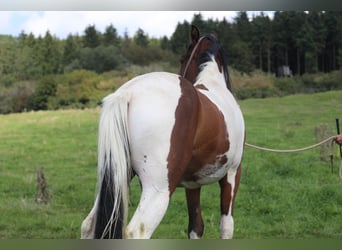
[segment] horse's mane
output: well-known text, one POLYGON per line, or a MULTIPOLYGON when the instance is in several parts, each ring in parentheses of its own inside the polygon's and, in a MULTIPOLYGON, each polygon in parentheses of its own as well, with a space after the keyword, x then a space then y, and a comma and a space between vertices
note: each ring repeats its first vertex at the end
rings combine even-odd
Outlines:
POLYGON ((206 51, 202 52, 199 56, 198 65, 199 67, 205 63, 213 60, 212 57, 213 56, 215 57, 218 53, 218 55, 221 59, 222 63, 224 76, 226 83, 227 88, 231 91, 231 84, 228 69, 226 54, 222 45, 215 39, 210 35, 206 35, 205 38, 206 38, 212 42, 212 44, 206 51))

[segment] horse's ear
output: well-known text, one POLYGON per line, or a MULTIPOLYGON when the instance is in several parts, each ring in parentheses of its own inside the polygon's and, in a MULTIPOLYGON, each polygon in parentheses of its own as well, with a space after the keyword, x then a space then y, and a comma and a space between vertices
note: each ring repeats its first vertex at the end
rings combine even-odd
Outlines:
POLYGON ((212 33, 209 35, 213 36, 217 41, 218 37, 216 33, 215 33, 212 33))
POLYGON ((191 25, 191 31, 190 35, 191 41, 193 44, 196 44, 198 41, 200 37, 200 33, 198 28, 194 25, 191 25))

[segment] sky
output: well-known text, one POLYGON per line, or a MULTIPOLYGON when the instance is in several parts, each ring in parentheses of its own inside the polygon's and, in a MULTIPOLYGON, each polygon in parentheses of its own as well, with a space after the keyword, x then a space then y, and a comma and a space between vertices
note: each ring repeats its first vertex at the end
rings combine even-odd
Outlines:
MULTIPOLYGON (((170 37, 174 31, 178 22, 186 21, 190 22, 195 14, 201 13, 204 20, 211 18, 221 20, 225 17, 231 23, 238 12, 234 11, 144 11, 0 11, 0 34, 7 35, 18 36, 23 30, 27 35, 31 32, 36 36, 44 36, 46 31, 50 31, 51 34, 61 39, 65 39, 70 34, 76 34, 83 35, 85 28, 89 25, 95 25, 96 29, 103 33, 106 27, 111 24, 116 28, 119 35, 122 37, 126 30, 129 36, 133 36, 140 27, 149 37, 160 38, 164 36, 170 37)), ((247 12, 250 18, 254 15, 258 15, 259 12, 247 12)), ((264 12, 271 17, 272 17, 272 12, 264 12)))

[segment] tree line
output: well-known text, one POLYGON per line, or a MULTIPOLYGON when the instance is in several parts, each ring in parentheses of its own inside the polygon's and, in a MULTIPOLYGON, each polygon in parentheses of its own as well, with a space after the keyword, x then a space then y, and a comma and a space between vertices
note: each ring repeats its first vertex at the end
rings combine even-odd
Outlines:
POLYGON ((0 36, 0 75, 1 79, 4 84, 10 84, 12 80, 22 80, 37 79, 46 75, 67 73, 77 69, 83 69, 90 70, 100 73, 112 70, 130 63, 141 65, 164 59, 172 60, 173 56, 170 51, 161 50, 158 39, 149 39, 147 34, 141 29, 138 30, 133 38, 129 38, 127 34, 123 37, 119 37, 114 26, 112 24, 108 26, 103 34, 96 29, 95 25, 90 25, 84 29, 84 35, 76 35, 70 34, 65 40, 59 39, 51 35, 50 31, 46 31, 45 36, 41 36, 35 37, 32 33, 26 34, 23 30, 18 37, 4 36, 0 36))
MULTIPOLYGON (((54 76, 59 76, 78 71, 83 72, 90 71, 101 74, 115 70, 123 72, 132 65, 144 66, 162 62, 169 66, 166 71, 170 68, 177 69, 179 64, 179 58, 185 52, 189 42, 190 24, 196 25, 202 33, 215 33, 223 45, 228 59, 229 66, 242 73, 250 73, 256 70, 279 76, 279 68, 286 66, 290 69, 293 75, 301 75, 308 73, 330 72, 341 69, 342 61, 342 11, 311 11, 307 12, 295 11, 274 12, 273 19, 263 13, 249 18, 246 12, 242 11, 237 14, 233 21, 210 19, 204 20, 202 13, 194 14, 191 22, 185 21, 178 23, 171 37, 152 38, 145 31, 139 28, 131 38, 126 31, 123 36, 119 36, 114 25, 109 23, 104 32, 100 32, 94 24, 86 26, 83 34, 69 34, 66 39, 60 39, 47 31, 44 36, 35 36, 31 33, 20 32, 17 37, 0 35, 0 107, 0 113, 30 109, 47 109, 48 97, 54 97, 58 91, 63 93, 61 85, 54 76), (10 107, 5 109, 3 103, 10 107)), ((85 103, 90 99, 89 95, 79 94, 77 98, 72 97, 57 101, 63 104, 70 103, 73 98, 78 102, 85 103)), ((73 89, 73 78, 82 74, 76 73, 63 81, 71 85, 63 89, 73 89)), ((90 89, 93 83, 89 84, 87 92, 91 93, 90 89)))
MULTIPOLYGON (((230 23, 226 20, 221 21, 213 20, 204 21, 200 13, 195 15, 192 22, 205 32, 215 32, 224 46, 228 55, 228 59, 231 66, 243 72, 250 72, 255 69, 259 69, 265 72, 277 74, 278 67, 285 65, 289 67, 294 75, 301 75, 307 73, 328 72, 340 69, 342 62, 342 12, 338 11, 312 11, 308 12, 290 11, 276 11, 272 19, 263 13, 250 19, 248 17, 247 12, 239 12, 233 23, 230 23)), ((181 42, 181 38, 185 35, 180 35, 180 31, 186 32, 188 24, 185 22, 178 25, 176 31, 171 39, 181 42)), ((179 46, 173 43, 173 51, 178 51, 179 46)))
MULTIPOLYGON (((234 21, 230 23, 225 19, 221 20, 213 19, 204 20, 200 13, 194 15, 191 23, 198 26, 202 33, 215 32, 224 46, 229 60, 230 66, 242 72, 250 72, 257 69, 270 73, 277 73, 278 66, 287 65, 292 70, 293 74, 299 74, 321 72, 327 72, 339 69, 342 63, 342 11, 315 11, 305 12, 293 11, 275 12, 272 19, 263 13, 249 19, 246 11, 238 12, 234 21)), ((44 37, 36 37, 31 33, 22 32, 16 37, 1 37, 0 50, 0 78, 5 77, 19 79, 33 79, 50 74, 58 74, 71 71, 75 69, 87 69, 102 73, 130 63, 142 65, 161 60, 168 60, 172 63, 177 64, 177 59, 186 49, 189 37, 189 21, 179 22, 171 37, 151 38, 140 28, 131 39, 126 32, 123 37, 118 36, 116 28, 112 24, 108 25, 103 33, 97 30, 94 24, 85 28, 83 36, 70 34, 65 40, 52 36, 48 30, 44 37)))

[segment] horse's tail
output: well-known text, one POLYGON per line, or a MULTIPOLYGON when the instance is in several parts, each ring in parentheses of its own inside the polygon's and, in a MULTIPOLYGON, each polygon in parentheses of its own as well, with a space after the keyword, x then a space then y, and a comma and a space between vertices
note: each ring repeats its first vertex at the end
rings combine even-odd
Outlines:
POLYGON ((125 94, 118 95, 114 94, 107 96, 104 100, 99 125, 98 148, 98 186, 97 207, 95 233, 95 238, 123 238, 123 234, 124 228, 127 222, 128 205, 129 197, 129 183, 132 172, 130 156, 128 120, 128 113, 129 97, 125 94))

